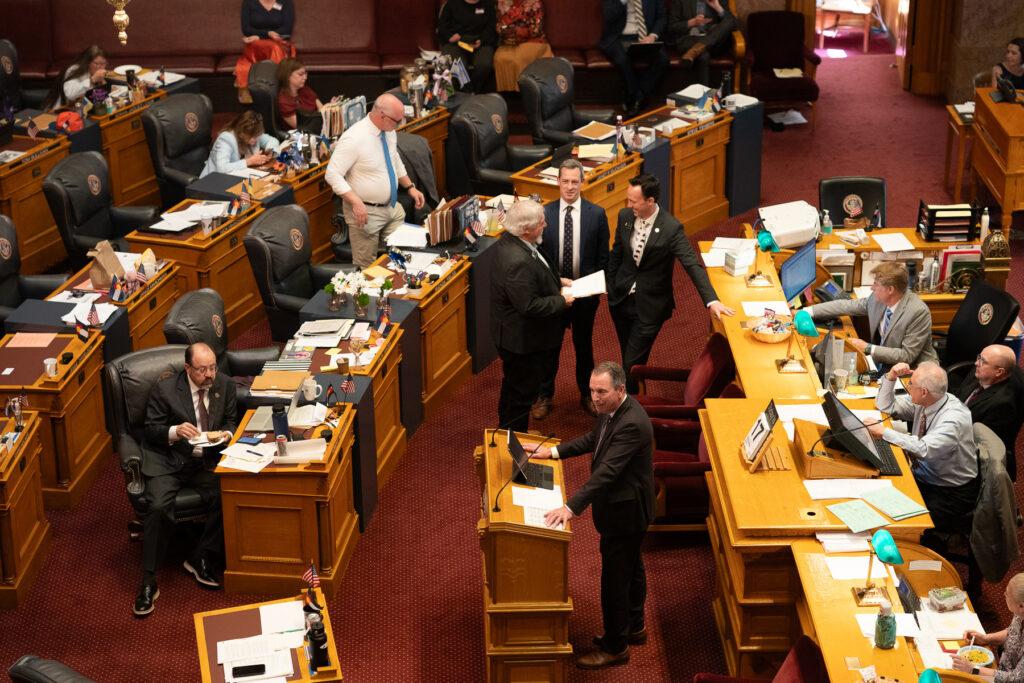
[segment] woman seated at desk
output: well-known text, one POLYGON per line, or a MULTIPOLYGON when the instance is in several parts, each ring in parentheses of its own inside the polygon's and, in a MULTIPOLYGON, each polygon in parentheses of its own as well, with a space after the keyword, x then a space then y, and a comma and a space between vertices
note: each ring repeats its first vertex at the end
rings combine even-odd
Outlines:
POLYGON ((273 160, 279 149, 279 141, 265 133, 260 114, 250 110, 238 115, 219 133, 211 149, 210 155, 200 175, 203 177, 213 172, 230 173, 250 167, 259 167, 273 160))
POLYGON ((284 59, 278 67, 278 115, 286 130, 296 129, 317 134, 321 133, 323 122, 320 112, 323 106, 316 93, 307 84, 307 71, 302 63, 294 59, 284 59))
POLYGON ((82 52, 71 65, 66 68, 57 78, 48 94, 43 106, 44 110, 51 110, 71 105, 84 96, 92 89, 106 85, 106 81, 108 61, 105 52, 98 45, 91 45, 82 52))
POLYGON ((956 655, 951 656, 954 670, 967 672, 982 676, 986 680, 992 680, 996 683, 1016 683, 1024 680, 1024 619, 1024 573, 1018 573, 1011 578, 1005 590, 1006 606, 1013 616, 1010 625, 1002 631, 986 634, 971 630, 964 634, 965 641, 973 638, 975 645, 990 646, 1002 646, 1002 651, 996 667, 978 667, 968 660, 956 655))
POLYGON ((992 87, 997 87, 997 78, 1006 78, 1012 83, 1015 89, 1020 90, 1024 89, 1024 52, 1024 37, 1016 37, 1011 40, 1007 46, 1003 61, 992 68, 992 87))

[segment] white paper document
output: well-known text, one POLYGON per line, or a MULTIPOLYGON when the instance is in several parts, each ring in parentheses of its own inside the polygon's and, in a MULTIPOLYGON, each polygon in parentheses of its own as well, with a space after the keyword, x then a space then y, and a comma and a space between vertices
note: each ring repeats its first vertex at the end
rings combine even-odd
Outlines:
POLYGON ((813 500, 859 498, 865 493, 880 488, 892 487, 892 482, 888 479, 819 479, 815 480, 804 480, 804 485, 813 500))
POLYGON ((743 313, 748 317, 755 317, 759 318, 764 316, 765 309, 771 309, 778 316, 789 316, 790 312, 789 305, 784 301, 779 300, 775 301, 742 301, 743 313))
POLYGON ((985 633, 977 614, 965 608, 946 612, 938 612, 933 609, 928 599, 922 598, 921 603, 922 608, 918 615, 922 630, 939 639, 960 639, 965 631, 972 630, 985 633))
POLYGON ((322 461, 326 452, 326 440, 322 438, 286 442, 286 456, 274 456, 274 460, 275 464, 302 464, 322 461))
POLYGON ((573 281, 571 287, 569 287, 570 294, 577 299, 606 293, 606 283, 604 270, 599 270, 589 275, 585 276, 573 281))
POLYGON ((146 231, 155 231, 173 233, 183 232, 185 230, 190 229, 196 225, 197 221, 184 221, 168 220, 164 219, 145 227, 146 231))
POLYGON ((564 530, 564 523, 560 523, 553 527, 547 527, 544 518, 549 509, 543 508, 523 506, 524 523, 530 526, 545 528, 551 528, 557 530, 564 530))
POLYGON ((872 292, 872 289, 870 285, 866 286, 854 286, 853 291, 854 297, 859 299, 863 298, 865 299, 871 296, 872 292))
POLYGON ((217 643, 217 663, 222 664, 239 660, 263 656, 278 650, 287 650, 287 645, 291 637, 285 634, 274 633, 260 635, 244 638, 221 641, 217 643))
POLYGON ((512 484, 512 502, 516 506, 542 508, 545 512, 562 506, 562 495, 560 486, 556 485, 550 489, 521 486, 512 484))
POLYGON ((305 623, 303 609, 303 602, 299 600, 269 604, 259 606, 261 630, 264 635, 268 634, 301 631, 305 631, 305 623))
MULTIPOLYGON (((82 302, 77 304, 70 312, 61 317, 61 320, 73 326, 76 319, 80 321, 84 324, 88 324, 88 315, 93 304, 89 302, 82 302)), ((117 310, 117 306, 107 303, 100 303, 95 305, 100 322, 100 325, 104 324, 110 316, 117 310)))
POLYGON ((712 242, 711 249, 714 250, 737 251, 748 250, 756 250, 756 239, 738 238, 718 237, 712 242))
POLYGON ((313 427, 324 422, 327 415, 327 406, 319 402, 303 406, 294 408, 288 411, 288 419, 289 425, 293 425, 297 427, 313 427))
POLYGON ((99 298, 101 294, 97 292, 87 292, 79 293, 76 297, 74 290, 69 289, 51 297, 47 300, 54 302, 71 303, 79 304, 84 303, 91 303, 99 298))
POLYGON ((388 236, 387 241, 388 246, 406 247, 413 248, 425 248, 428 243, 428 239, 429 233, 425 227, 404 223, 388 236))
POLYGON ((909 562, 908 569, 911 571, 942 571, 942 563, 938 560, 914 560, 909 562))
POLYGON ((856 534, 847 532, 816 532, 816 538, 822 545, 823 550, 828 553, 863 552, 869 550, 869 544, 870 534, 865 532, 856 534))
POLYGON ((240 168, 229 170, 225 173, 238 177, 245 178, 262 178, 269 174, 268 172, 253 168, 245 167, 247 168, 240 168))
MULTIPOLYGON (((863 582, 867 577, 869 556, 845 557, 826 556, 825 561, 834 580, 859 580, 863 582)), ((885 564, 878 560, 872 563, 871 579, 883 580, 888 577, 885 564)))
POLYGON ((883 252, 891 252, 910 251, 914 249, 913 245, 904 234, 900 233, 890 234, 885 234, 873 233, 872 236, 883 252))
POLYGON ((701 256, 706 268, 715 267, 723 267, 725 258, 726 251, 722 250, 712 250, 708 252, 701 252, 701 256))
POLYGON ((807 123, 807 119, 798 111, 791 109, 784 112, 777 112, 772 114, 768 114, 767 117, 776 123, 779 123, 786 126, 793 125, 797 125, 807 123))
POLYGON ((262 656, 249 659, 232 661, 224 665, 224 671, 225 683, 240 683, 244 682, 273 683, 277 681, 284 681, 293 674, 293 669, 290 649, 280 649, 262 656), (234 667, 257 664, 263 664, 265 668, 264 674, 259 677, 254 676, 234 677, 231 673, 234 667))
POLYGON ((272 457, 262 458, 250 455, 244 456, 239 456, 226 456, 221 459, 218 466, 230 469, 257 474, 274 461, 272 457))
MULTIPOLYGON (((896 621, 896 635, 906 637, 917 638, 921 636, 921 631, 912 614, 899 613, 895 613, 896 621)), ((877 613, 857 613, 855 616, 862 634, 867 637, 873 637, 877 618, 877 613)))

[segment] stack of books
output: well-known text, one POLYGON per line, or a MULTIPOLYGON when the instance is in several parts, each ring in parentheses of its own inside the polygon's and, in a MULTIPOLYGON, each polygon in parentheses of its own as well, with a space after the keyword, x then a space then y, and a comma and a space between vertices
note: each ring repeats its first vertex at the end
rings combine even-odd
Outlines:
POLYGON ((973 207, 967 203, 947 205, 926 204, 922 199, 919 208, 918 230, 925 241, 955 242, 962 241, 972 241, 977 238, 981 212, 981 207, 973 207))
POLYGON ((456 237, 461 237, 466 229, 479 219, 480 206, 479 199, 476 195, 466 195, 443 201, 427 217, 425 226, 428 231, 428 238, 430 246, 435 246, 449 241, 456 237))

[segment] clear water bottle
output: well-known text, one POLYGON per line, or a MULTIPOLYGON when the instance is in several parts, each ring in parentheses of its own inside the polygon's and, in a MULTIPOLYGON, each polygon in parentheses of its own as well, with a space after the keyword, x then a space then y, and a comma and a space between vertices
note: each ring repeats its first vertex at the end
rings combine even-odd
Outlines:
POLYGON ((833 231, 833 224, 828 209, 825 209, 822 221, 821 230, 823 234, 831 234, 833 231))
POLYGON ((860 378, 857 369, 857 353, 852 353, 846 354, 846 358, 848 375, 848 385, 853 385, 859 383, 860 378))

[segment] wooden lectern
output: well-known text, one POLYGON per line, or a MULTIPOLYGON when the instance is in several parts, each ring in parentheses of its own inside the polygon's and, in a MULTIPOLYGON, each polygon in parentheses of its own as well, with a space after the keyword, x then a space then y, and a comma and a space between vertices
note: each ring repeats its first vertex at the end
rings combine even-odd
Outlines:
MULTIPOLYGON (((477 525, 483 559, 484 620, 487 681, 493 683, 512 681, 565 681, 572 651, 568 638, 568 623, 573 608, 568 586, 568 556, 571 533, 569 524, 563 531, 528 525, 524 521, 524 508, 513 503, 513 484, 502 487, 512 477, 513 463, 507 448, 507 432, 486 430, 483 445, 475 450, 474 458, 481 485, 481 518, 477 525), (496 497, 499 511, 494 511, 496 497)), ((554 466, 554 485, 561 487, 564 505, 565 481, 560 461, 544 461, 554 466)), ((527 434, 518 434, 522 443, 536 442, 537 438, 527 434)))

